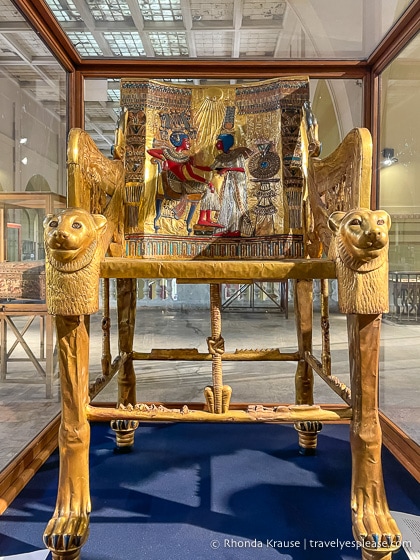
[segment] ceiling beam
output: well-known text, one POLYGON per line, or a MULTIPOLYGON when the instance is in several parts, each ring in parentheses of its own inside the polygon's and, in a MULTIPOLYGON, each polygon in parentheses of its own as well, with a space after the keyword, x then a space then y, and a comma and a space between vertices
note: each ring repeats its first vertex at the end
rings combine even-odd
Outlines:
POLYGON ((105 105, 105 104, 100 103, 101 107, 103 104, 103 107, 105 111, 108 116, 99 117, 95 117, 91 116, 92 120, 99 125, 106 125, 106 124, 110 125, 111 122, 116 123, 118 119, 118 118, 114 110, 110 109, 111 110, 105 110, 107 109, 105 105))
POLYGON ((192 32, 193 24, 191 13, 191 8, 189 0, 180 0, 180 4, 181 8, 183 24, 186 32, 187 43, 189 55, 193 58, 197 58, 197 52, 195 40, 194 33, 192 32))
POLYGON ((2 37, 2 39, 12 51, 24 61, 35 73, 39 75, 41 79, 51 87, 55 88, 56 84, 45 72, 36 65, 32 63, 31 57, 28 53, 24 51, 21 45, 16 43, 14 38, 8 35, 2 37))
MULTIPOLYGON (((0 53, 0 64, 4 65, 21 66, 27 66, 27 61, 17 56, 8 55, 3 57, 0 53)), ((42 66, 47 66, 51 67, 53 65, 57 63, 53 56, 48 57, 33 57, 29 60, 31 60, 31 65, 42 66)))
MULTIPOLYGON (((184 31, 189 29, 185 21, 154 22, 146 21, 140 27, 133 16, 133 23, 126 21, 105 22, 99 21, 95 21, 95 30, 99 32, 109 31, 118 32, 136 31, 160 33, 166 33, 169 31, 184 31)), ((205 20, 205 21, 192 22, 190 29, 193 31, 206 31, 231 30, 240 29, 229 21, 223 21, 217 22, 205 20)), ((240 27, 248 31, 255 31, 279 29, 279 23, 275 21, 264 21, 263 23, 256 21, 251 21, 241 25, 240 27)), ((60 22, 61 27, 67 33, 85 31, 87 26, 80 21, 72 21, 70 22, 60 22)), ((126 0, 128 5, 132 0, 126 0)), ((235 0, 235 2, 240 3, 240 0, 235 0)), ((140 11, 139 8, 135 8, 136 11, 140 11)), ((130 8, 132 15, 134 11, 130 8)))
MULTIPOLYGON (((152 57, 155 55, 153 47, 148 34, 144 30, 145 23, 137 0, 127 0, 127 4, 130 10, 131 14, 136 30, 139 34, 142 42, 143 47, 147 57, 152 57)), ((113 32, 117 29, 113 27, 113 32)))
POLYGON ((85 115, 85 124, 90 126, 97 134, 108 147, 112 146, 113 142, 114 141, 109 138, 109 134, 107 137, 103 132, 102 129, 96 124, 94 120, 92 120, 89 116, 85 115))
POLYGON ((110 48, 107 42, 104 38, 102 33, 96 29, 96 22, 86 4, 83 0, 73 0, 74 3, 82 19, 85 24, 87 30, 91 33, 102 52, 104 56, 113 56, 112 50, 110 48))
POLYGON ((286 57, 291 59, 291 37, 293 37, 299 28, 300 24, 298 19, 294 11, 287 7, 283 18, 283 25, 281 31, 280 29, 276 45, 274 50, 273 57, 277 59, 286 57))
POLYGON ((233 23, 234 31, 232 45, 232 58, 239 58, 240 54, 241 29, 243 18, 243 0, 234 0, 233 15, 233 23))
POLYGON ((0 33, 23 33, 28 32, 33 33, 33 30, 29 24, 25 21, 18 21, 15 20, 11 21, 0 21, 0 33))

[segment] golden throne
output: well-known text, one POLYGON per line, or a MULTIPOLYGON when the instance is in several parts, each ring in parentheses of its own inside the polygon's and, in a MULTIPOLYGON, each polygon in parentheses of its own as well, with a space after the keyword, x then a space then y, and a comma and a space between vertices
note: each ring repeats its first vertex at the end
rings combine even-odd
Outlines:
POLYGON ((257 83, 219 87, 173 85, 150 80, 121 80, 122 113, 116 136, 113 161, 103 156, 85 131, 76 128, 70 132, 68 150, 68 210, 45 218, 48 311, 55 315, 60 358, 62 418, 59 436, 60 474, 56 509, 43 537, 55 560, 77 559, 88 534, 90 506, 88 465, 90 421, 111 421, 118 447, 132 446, 139 421, 184 422, 274 422, 295 424, 302 451, 313 451, 322 422, 349 419, 352 456, 351 506, 354 538, 360 543, 364 560, 389 559, 400 546, 401 536, 387 506, 381 468, 381 433, 378 416, 377 388, 381 313, 387 310, 387 231, 391 223, 385 212, 369 210, 371 171, 371 137, 366 129, 353 129, 334 153, 321 161, 316 121, 309 104, 309 80, 303 76, 269 80, 257 83), (205 353, 190 349, 154 350, 147 355, 133 349, 137 278, 176 278, 178 282, 210 284, 210 332, 205 353), (295 353, 274 349, 225 351, 222 333, 220 285, 227 282, 249 283, 253 281, 294 281, 294 307, 298 344, 295 353), (211 382, 204 390, 203 403, 158 404, 137 402, 134 362, 147 359, 168 360, 208 360, 211 364, 211 382), (275 406, 252 402, 244 407, 231 403, 232 388, 223 383, 223 362, 230 361, 295 361, 295 403, 275 406), (328 280, 338 278, 340 308, 347 316, 349 343, 351 388, 333 375, 329 339, 328 280), (102 373, 89 387, 89 351, 88 316, 98 310, 99 280, 103 280, 104 299, 102 373), (110 339, 109 281, 117 278, 118 335, 119 355, 112 357, 110 339), (313 371, 344 401, 344 407, 313 404, 313 371), (315 357, 312 349, 314 279, 321 283, 321 356, 315 357), (116 374, 118 378, 118 401, 115 409, 96 406, 91 401, 116 374))

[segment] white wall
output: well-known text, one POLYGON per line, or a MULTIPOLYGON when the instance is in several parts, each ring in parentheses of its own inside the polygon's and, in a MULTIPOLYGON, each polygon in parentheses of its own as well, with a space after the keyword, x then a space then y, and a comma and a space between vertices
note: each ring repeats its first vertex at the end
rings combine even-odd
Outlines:
POLYGON ((393 148, 395 157, 399 161, 388 167, 384 166, 380 167, 380 207, 388 211, 392 217, 393 223, 390 234, 390 270, 420 270, 420 110, 420 36, 417 36, 383 73, 381 80, 381 138, 380 142, 381 150, 385 148, 393 148))
POLYGON ((65 155, 66 133, 65 126, 59 116, 33 99, 29 92, 20 89, 17 84, 6 78, 0 78, 0 184, 3 191, 24 191, 29 181, 33 175, 42 175, 48 183, 52 192, 60 194, 66 194, 65 176, 65 155), (25 145, 20 143, 21 138, 27 138, 25 145), (27 158, 27 165, 22 164, 22 158, 27 158))

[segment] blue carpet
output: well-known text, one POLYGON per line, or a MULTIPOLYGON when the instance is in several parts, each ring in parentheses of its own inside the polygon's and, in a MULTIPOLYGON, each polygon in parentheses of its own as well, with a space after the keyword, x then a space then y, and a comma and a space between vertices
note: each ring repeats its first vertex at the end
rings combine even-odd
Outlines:
MULTIPOLYGON (((297 448, 297 433, 290 425, 176 424, 144 424, 137 431, 135 448, 131 454, 115 454, 113 433, 106 424, 92 424, 91 471, 92 514, 90 535, 82 553, 83 560, 178 560, 185 559, 208 560, 232 559, 321 560, 355 560, 361 557, 352 536, 349 507, 351 461, 347 425, 325 425, 319 437, 317 456, 299 456, 297 448)), ((55 506, 59 454, 54 453, 0 519, 0 555, 18 554, 43 548, 42 534, 55 506)), ((420 515, 420 489, 417 483, 385 448, 383 454, 385 482, 390 509, 420 515)), ((395 555, 396 560, 404 560, 408 556, 402 551, 395 555)))

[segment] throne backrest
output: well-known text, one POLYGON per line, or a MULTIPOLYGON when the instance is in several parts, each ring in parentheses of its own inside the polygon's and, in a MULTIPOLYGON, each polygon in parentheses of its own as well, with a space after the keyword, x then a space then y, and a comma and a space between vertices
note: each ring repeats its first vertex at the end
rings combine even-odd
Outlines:
POLYGON ((312 128, 309 95, 309 79, 305 77, 279 78, 246 84, 215 86, 178 85, 153 80, 121 79, 121 98, 122 112, 116 139, 116 152, 125 162, 125 232, 127 256, 155 257, 226 258, 293 258, 305 256, 307 186, 305 168, 308 157, 308 127, 312 128), (204 178, 202 183, 191 178, 191 167, 180 172, 189 178, 184 183, 169 170, 165 158, 173 159, 169 166, 178 172, 178 166, 191 162, 193 172, 204 178), (184 152, 176 145, 186 136, 190 144, 189 150, 184 152), (244 169, 242 171, 219 173, 222 167, 244 169), (200 223, 201 212, 207 210, 211 213, 200 223), (208 185, 209 181, 216 192, 209 196, 208 185), (210 222, 226 227, 211 227, 210 222))
POLYGON ((367 129, 353 129, 334 152, 324 159, 319 159, 318 125, 309 101, 309 79, 305 77, 290 77, 236 85, 218 86, 177 85, 151 80, 121 79, 121 117, 117 128, 113 161, 103 157, 87 133, 80 129, 71 129, 68 150, 68 201, 70 206, 81 207, 91 212, 105 214, 108 219, 107 235, 102 240, 106 244, 113 235, 109 255, 134 258, 177 259, 245 259, 270 260, 321 256, 327 253, 332 234, 327 225, 329 215, 336 210, 370 206, 372 140, 367 129))

